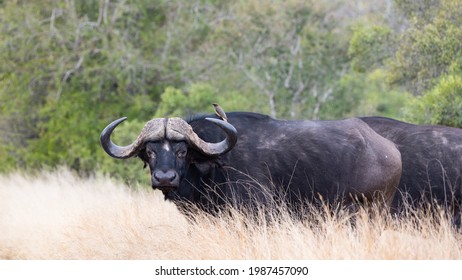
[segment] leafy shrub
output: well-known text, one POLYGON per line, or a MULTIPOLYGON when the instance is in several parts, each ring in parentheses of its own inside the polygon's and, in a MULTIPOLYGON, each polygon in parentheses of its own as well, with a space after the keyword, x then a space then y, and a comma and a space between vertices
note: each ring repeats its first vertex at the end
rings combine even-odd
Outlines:
POLYGON ((419 123, 427 123, 457 127, 462 127, 462 76, 458 75, 445 75, 439 79, 435 87, 421 96, 416 98, 410 103, 406 112, 406 118, 411 121, 419 123))

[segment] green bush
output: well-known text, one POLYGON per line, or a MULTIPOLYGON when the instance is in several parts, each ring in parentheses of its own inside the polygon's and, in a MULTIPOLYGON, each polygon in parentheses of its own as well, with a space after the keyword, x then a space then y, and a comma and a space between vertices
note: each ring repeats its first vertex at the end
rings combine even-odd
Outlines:
POLYGON ((363 73, 372 69, 378 68, 384 66, 384 60, 388 59, 392 54, 392 49, 395 38, 394 40, 393 34, 389 28, 385 26, 373 25, 372 26, 366 25, 359 25, 354 28, 354 31, 350 41, 348 52, 349 56, 352 57, 351 65, 353 70, 363 73))
POLYGON ((462 75, 447 75, 440 78, 433 89, 416 98, 410 103, 406 112, 406 118, 412 122, 421 123, 426 123, 456 127, 462 128, 462 75))
POLYGON ((409 16, 407 24, 409 27, 401 33, 396 48, 395 55, 390 63, 389 80, 394 86, 403 86, 408 91, 416 95, 420 95, 434 87, 438 81, 440 77, 448 73, 450 67, 455 63, 462 65, 461 55, 462 43, 462 5, 461 0, 419 0, 414 2, 407 0, 400 0, 398 6, 403 8, 403 12, 409 16))
POLYGON ((342 78, 340 85, 336 91, 344 96, 329 103, 338 107, 338 108, 333 107, 329 110, 332 112, 338 111, 338 118, 345 116, 369 116, 373 115, 384 116, 394 118, 401 118, 405 107, 409 100, 413 98, 409 93, 392 87, 386 82, 387 72, 379 68, 366 73, 350 72, 342 78))
POLYGON ((209 85, 204 83, 190 85, 185 91, 171 87, 167 87, 161 95, 161 100, 160 105, 156 113, 155 117, 183 117, 200 112, 211 112, 211 104, 214 102, 218 102, 216 90, 209 85))

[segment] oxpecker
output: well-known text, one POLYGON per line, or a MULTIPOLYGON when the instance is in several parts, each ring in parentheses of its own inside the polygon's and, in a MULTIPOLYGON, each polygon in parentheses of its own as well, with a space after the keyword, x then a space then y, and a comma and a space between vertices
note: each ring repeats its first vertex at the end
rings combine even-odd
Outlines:
POLYGON ((227 122, 227 117, 225 112, 224 111, 221 107, 221 106, 216 103, 214 103, 212 104, 215 110, 216 115, 222 119, 222 120, 227 122))

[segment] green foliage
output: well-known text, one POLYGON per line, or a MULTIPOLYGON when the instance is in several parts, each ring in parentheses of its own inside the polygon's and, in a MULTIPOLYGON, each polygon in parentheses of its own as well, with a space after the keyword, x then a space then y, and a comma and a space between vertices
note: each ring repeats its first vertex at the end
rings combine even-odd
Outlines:
POLYGON ((340 29, 336 18, 328 15, 335 12, 335 7, 313 1, 300 1, 293 0, 281 2, 257 1, 236 2, 233 6, 233 17, 225 22, 216 29, 214 39, 214 48, 226 50, 220 53, 228 53, 230 58, 229 63, 235 67, 228 70, 241 72, 239 81, 246 84, 254 89, 254 94, 260 94, 262 100, 267 100, 269 114, 276 117, 292 118, 311 117, 318 118, 321 107, 335 96, 334 88, 344 73, 348 59, 346 51, 348 28, 340 29))
POLYGON ((440 76, 448 73, 448 69, 455 61, 460 65, 462 62, 461 58, 462 40, 462 30, 460 27, 462 23, 462 2, 458 0, 442 0, 438 1, 417 1, 422 4, 421 8, 425 9, 423 13, 433 15, 422 18, 414 17, 411 11, 410 26, 401 36, 395 58, 391 63, 390 76, 390 81, 395 84, 404 86, 409 91, 415 94, 421 94, 430 89, 434 86, 440 76))
POLYGON ((99 171, 110 174, 131 184, 149 185, 148 172, 137 159, 119 161, 106 156, 99 143, 100 131, 114 119, 127 115, 128 120, 115 130, 114 141, 122 146, 133 142, 146 121, 154 117, 179 116, 214 112, 210 103, 217 102, 227 111, 255 111, 283 118, 314 118, 329 119, 360 115, 382 115, 399 118, 404 107, 407 118, 414 121, 460 126, 460 79, 462 71, 462 2, 458 0, 426 0, 364 1, 357 5, 342 0, 306 1, 295 0, 281 1, 230 1, 204 0, 199 1, 129 0, 125 1, 67 0, 22 1, 6 0, 0 2, 0 119, 0 171, 5 172, 17 168, 52 168, 59 165, 66 165, 84 174, 99 171))
POLYGON ((157 82, 152 78, 160 73, 155 68, 145 64, 144 60, 150 55, 143 55, 139 48, 145 48, 146 53, 151 54, 155 44, 144 46, 139 45, 139 26, 133 26, 141 22, 152 27, 156 25, 156 21, 140 13, 147 7, 138 7, 130 3, 119 3, 112 5, 99 1, 54 1, 50 0, 45 3, 21 2, 19 10, 15 2, 10 1, 0 8, 1 17, 0 22, 3 32, 0 56, 5 63, 1 63, 0 104, 2 111, 0 118, 1 129, 5 132, 1 138, 0 154, 4 155, 0 161, 3 170, 8 170, 16 167, 27 168, 50 167, 58 165, 67 165, 84 173, 93 172, 98 164, 96 155, 101 149, 99 143, 99 134, 106 124, 117 116, 126 115, 144 119, 155 112, 154 101, 158 96, 156 87, 150 86, 157 82), (141 21, 124 21, 136 15, 141 21))
POLYGON ((174 115, 178 116, 183 114, 184 110, 184 104, 187 104, 188 99, 184 92, 178 89, 171 87, 167 87, 161 95, 161 102, 159 107, 156 113, 158 117, 166 117, 174 115))
POLYGON ((425 22, 430 20, 434 18, 440 5, 441 0, 393 0, 399 12, 405 16, 405 17, 410 19, 414 21, 425 22))
POLYGON ((367 24, 361 23, 354 26, 348 52, 351 59, 351 71, 342 80, 339 91, 345 94, 345 99, 340 99, 339 106, 349 105, 350 110, 346 111, 352 116, 363 115, 378 115, 390 117, 401 117, 403 108, 408 100, 412 98, 407 92, 399 88, 393 88, 388 83, 389 76, 388 67, 389 61, 393 58, 395 46, 397 44, 396 35, 390 27, 380 24, 367 24), (342 102, 342 100, 348 100, 349 102, 342 102))
POLYGON ((390 29, 386 26, 372 25, 373 26, 365 25, 360 25, 355 28, 352 36, 350 42, 348 53, 352 58, 351 65, 353 70, 360 72, 364 72, 370 69, 381 67, 384 65, 384 60, 388 58, 392 55, 392 48, 394 41, 393 35, 390 29))
POLYGON ((380 69, 376 69, 369 73, 365 73, 351 72, 344 76, 341 81, 337 90, 343 97, 338 99, 337 102, 331 102, 328 106, 337 106, 331 108, 330 112, 338 112, 337 118, 347 116, 366 116, 375 115, 396 118, 402 117, 402 111, 404 107, 412 97, 411 95, 398 89, 392 88, 386 82, 387 72, 380 69))
POLYGON ((248 105, 253 103, 249 99, 249 98, 237 92, 226 92, 222 93, 209 84, 203 83, 196 83, 198 84, 193 84, 183 90, 178 89, 171 87, 167 87, 161 95, 161 101, 154 117, 188 116, 200 113, 212 113, 213 111, 212 103, 217 103, 219 104, 228 111, 235 111, 244 110, 251 107, 248 105))
POLYGON ((16 166, 16 160, 17 154, 15 151, 14 146, 10 143, 6 143, 2 141, 3 142, 0 142, 1 147, 0 150, 0 172, 7 172, 15 168, 16 166))
POLYGON ((462 2, 458 0, 421 0, 419 1, 397 1, 397 6, 407 19, 408 27, 402 34, 396 48, 394 59, 390 61, 388 79, 393 86, 401 86, 416 95, 415 99, 408 103, 405 110, 405 115, 408 120, 420 123, 429 123, 461 127, 462 117, 459 113, 462 105, 460 78, 462 66, 461 52, 462 48, 462 31, 460 27, 462 23, 462 2))
POLYGON ((462 75, 446 75, 441 77, 436 85, 432 90, 413 100, 408 109, 406 117, 411 121, 418 123, 428 123, 462 128, 462 75))
POLYGON ((210 111, 211 105, 213 102, 217 102, 215 97, 217 93, 210 85, 204 84, 193 84, 187 88, 185 92, 181 90, 171 87, 167 87, 161 95, 161 102, 155 116, 156 117, 186 116, 199 112, 205 112, 210 111))

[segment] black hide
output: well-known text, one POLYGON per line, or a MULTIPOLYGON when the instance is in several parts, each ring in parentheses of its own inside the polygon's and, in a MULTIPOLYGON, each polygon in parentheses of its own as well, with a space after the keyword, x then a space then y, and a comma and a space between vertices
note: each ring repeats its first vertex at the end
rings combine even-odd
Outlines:
POLYGON ((455 211, 456 218, 460 220, 460 207, 462 200, 462 180, 461 176, 462 166, 462 129, 441 126, 415 125, 383 117, 363 117, 362 120, 378 133, 396 144, 402 156, 403 171, 398 191, 392 205, 401 212, 403 208, 403 201, 409 201, 411 206, 421 207, 423 203, 431 203, 435 202, 439 205, 455 211))
MULTIPOLYGON (((215 157, 205 156, 190 148, 184 161, 174 157, 175 151, 171 155, 171 166, 181 165, 179 188, 163 192, 167 199, 192 202, 209 211, 214 211, 217 205, 228 203, 238 207, 243 206, 266 205, 281 200, 296 208, 303 202, 317 202, 321 197, 324 202, 352 203, 355 199, 373 201, 379 198, 386 202, 390 202, 398 184, 401 173, 401 162, 400 155, 394 144, 377 134, 359 119, 351 119, 335 121, 290 121, 276 120, 261 114, 236 112, 227 114, 228 122, 234 126, 239 134, 236 146, 226 154, 215 157)), ((225 136, 221 129, 204 118, 217 116, 208 115, 192 118, 188 122, 199 136, 207 142, 220 142, 225 136)), ((146 150, 160 149, 164 142, 146 143, 147 148, 142 150, 139 156, 149 164, 152 173, 157 167, 155 161, 149 159, 146 150)))

